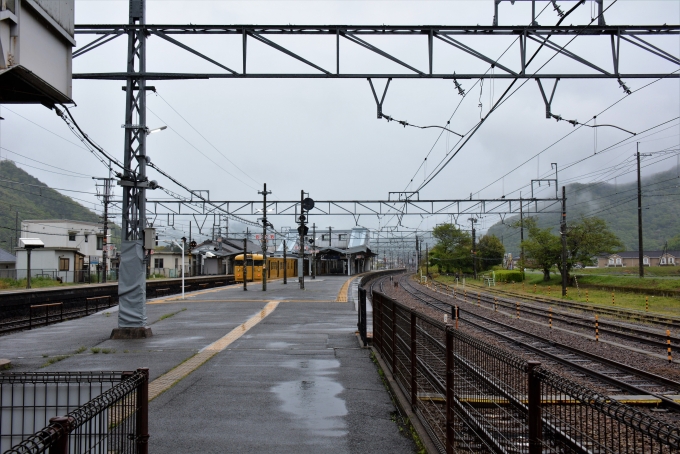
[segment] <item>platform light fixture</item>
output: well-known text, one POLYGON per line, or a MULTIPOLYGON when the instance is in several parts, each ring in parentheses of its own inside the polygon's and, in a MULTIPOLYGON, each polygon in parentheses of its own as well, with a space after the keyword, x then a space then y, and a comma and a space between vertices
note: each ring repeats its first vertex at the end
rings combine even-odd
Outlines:
POLYGON ((163 130, 167 129, 167 126, 163 125, 165 126, 161 126, 161 127, 149 130, 147 130, 147 135, 148 135, 159 132, 163 130))

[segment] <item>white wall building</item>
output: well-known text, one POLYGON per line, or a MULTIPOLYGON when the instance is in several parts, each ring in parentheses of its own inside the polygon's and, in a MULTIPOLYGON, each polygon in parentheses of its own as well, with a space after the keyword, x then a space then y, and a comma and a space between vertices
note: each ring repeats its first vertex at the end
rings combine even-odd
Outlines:
MULTIPOLYGON (((88 271, 96 274, 96 266, 101 264, 104 242, 103 227, 100 223, 66 220, 26 220, 21 223, 21 238, 39 238, 45 245, 44 249, 33 250, 31 257, 31 263, 32 275, 53 273, 67 282, 78 282, 83 280, 88 271)), ((25 249, 19 248, 16 250, 17 258, 16 270, 25 270, 27 266, 27 255, 25 249)), ((109 256, 115 255, 115 251, 110 251, 109 256)))

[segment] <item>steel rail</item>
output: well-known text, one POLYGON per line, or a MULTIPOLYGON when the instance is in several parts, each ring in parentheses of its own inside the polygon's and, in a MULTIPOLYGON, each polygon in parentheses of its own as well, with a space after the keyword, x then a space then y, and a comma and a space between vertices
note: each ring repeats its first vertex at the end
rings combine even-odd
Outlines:
MULTIPOLYGON (((466 322, 472 325, 515 344, 567 366, 577 370, 587 375, 598 379, 632 393, 640 395, 651 395, 661 400, 664 406, 680 411, 680 404, 662 395, 654 393, 585 367, 573 362, 496 331, 467 319, 466 322)), ((545 343, 551 347, 562 348, 572 354, 583 356, 592 361, 598 361, 610 367, 616 368, 654 382, 680 390, 680 383, 620 363, 606 358, 591 354, 585 354, 579 350, 541 337, 496 321, 488 319, 459 308, 459 311, 484 320, 484 321, 545 343)), ((401 287, 415 298, 436 309, 448 314, 453 305, 438 299, 418 290, 409 283, 404 284, 405 279, 402 279, 401 287), (425 296, 433 301, 427 301, 415 292, 425 296)))
MULTIPOLYGON (((653 332, 638 328, 600 320, 598 323, 600 333, 604 333, 625 339, 664 349, 667 347, 667 342, 668 336, 657 332, 653 332), (627 330, 635 334, 630 334, 610 328, 617 328, 627 330), (648 336, 646 338, 637 336, 648 336)), ((591 321, 583 317, 558 311, 555 311, 551 313, 553 321, 559 321, 563 323, 582 328, 592 329, 593 325, 591 321)), ((497 303, 500 306, 507 308, 514 309, 516 302, 496 298, 495 300, 487 294, 480 293, 480 299, 489 304, 497 303)), ((522 313, 544 318, 549 316, 548 311, 532 305, 525 304, 522 308, 522 313)), ((677 337, 671 337, 677 347, 679 341, 677 337)), ((460 298, 455 297, 460 301, 460 298)))
POLYGON ((501 290, 486 288, 483 291, 490 294, 509 295, 518 299, 525 299, 537 302, 585 311, 593 312, 597 312, 602 315, 612 315, 625 318, 636 319, 642 322, 655 323, 663 323, 671 326, 675 328, 680 328, 680 318, 656 313, 649 313, 642 311, 632 309, 618 308, 613 308, 605 306, 596 306, 592 304, 573 301, 566 301, 554 298, 527 294, 523 294, 509 290, 501 290))

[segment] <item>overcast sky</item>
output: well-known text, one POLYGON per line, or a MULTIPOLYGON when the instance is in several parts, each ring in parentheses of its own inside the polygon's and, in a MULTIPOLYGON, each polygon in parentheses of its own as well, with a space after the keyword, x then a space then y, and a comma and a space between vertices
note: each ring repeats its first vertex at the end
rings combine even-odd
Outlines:
MULTIPOLYGON (((148 94, 148 127, 167 125, 169 130, 148 137, 147 152, 152 161, 193 189, 209 190, 213 200, 260 200, 257 192, 265 181, 275 200, 297 199, 302 188, 314 199, 386 199, 389 191, 414 190, 453 147, 458 137, 432 129, 405 128, 376 118, 376 107, 367 80, 218 79, 190 81, 153 81, 160 96, 148 94)), ((580 129, 498 182, 490 184, 575 129, 568 123, 545 119, 545 108, 536 82, 528 81, 504 103, 439 175, 421 191, 421 199, 518 196, 516 190, 549 173, 551 161, 564 168, 630 136, 614 128, 580 129)), ((494 1, 168 1, 147 1, 147 24, 378 24, 491 25, 494 1)), ((78 142, 62 121, 44 106, 2 106, 1 157, 51 170, 24 169, 52 187, 94 192, 92 179, 69 177, 6 150, 86 175, 105 176, 107 171, 89 152, 38 127, 17 114, 73 142, 78 142)), ((109 152, 122 160, 125 93, 121 82, 73 80, 73 98, 77 105, 72 111, 82 128, 109 152)), ((392 80, 383 109, 386 114, 419 125, 444 125, 462 99, 450 80, 392 80)), ((631 95, 598 117, 598 124, 609 123, 636 133, 680 116, 680 80, 666 78, 631 95)), ((625 96, 615 80, 564 80, 557 86, 552 112, 583 123, 625 96)), ((677 120, 655 130, 655 134, 631 140, 560 172, 561 182, 593 180, 589 173, 630 159, 639 140, 641 152, 677 148, 680 128, 677 120)), ((680 24, 680 1, 618 1, 604 14, 608 25, 680 24)), ((508 85, 507 81, 460 80, 468 94, 452 118, 450 128, 462 134, 474 126, 508 85)), ((147 50, 149 71, 217 71, 216 67, 158 38, 150 37, 147 50)), ((122 37, 74 60, 74 72, 125 71, 127 37, 122 37)), ((241 71, 240 36, 188 37, 180 39, 233 69, 241 71)), ((76 23, 127 23, 127 1, 76 0, 76 23)), ((334 69, 334 38, 288 36, 271 38, 324 67, 334 69)), ((300 63, 252 39, 248 43, 248 72, 308 70, 300 63)), ((427 65, 426 37, 366 39, 424 71, 427 65)), ((398 66, 346 41, 341 42, 341 66, 348 71, 401 71, 398 66)), ((652 71, 669 74, 679 67, 621 42, 621 72, 652 71)), ((489 66, 436 41, 434 49, 435 71, 484 72, 489 66)), ((612 61, 608 38, 577 37, 568 48, 612 72, 612 61)), ((575 62, 544 48, 529 70, 536 70, 549 60, 544 72, 592 72, 575 62)), ((500 25, 527 25, 530 21, 529 2, 505 3, 500 6, 500 25)), ((498 58, 513 41, 509 38, 470 42, 492 58, 498 58)), ((649 37, 649 41, 678 57, 680 42, 677 35, 669 38, 649 37)), ((327 218, 311 217, 317 225, 350 228, 355 223, 351 217, 327 218)), ((591 1, 568 17, 567 24, 586 24, 592 19, 591 1)), ((547 1, 538 3, 540 25, 555 24, 559 18, 547 1)), ((429 229, 445 218, 404 218, 404 226, 429 229)), ((519 52, 515 43, 500 61, 516 70, 519 52)), ((373 228, 396 220, 361 217, 358 224, 373 228)), ((149 176, 178 194, 186 193, 150 169, 149 176)), ((676 156, 644 169, 650 173, 676 165, 676 156)), ((653 80, 632 79, 623 81, 634 92, 653 80)), ((291 216, 272 219, 276 228, 295 225, 291 216)), ((497 215, 480 221, 480 228, 487 228, 499 220, 497 215)), ((573 7, 574 1, 557 1, 563 10, 573 7)), ((71 194, 95 202, 94 194, 71 194)), ((79 46, 93 38, 76 35, 79 46)), ((555 39, 563 45, 571 38, 555 39)), ((375 81, 381 91, 384 80, 375 81)), ((631 174, 617 181, 629 181, 631 174)))

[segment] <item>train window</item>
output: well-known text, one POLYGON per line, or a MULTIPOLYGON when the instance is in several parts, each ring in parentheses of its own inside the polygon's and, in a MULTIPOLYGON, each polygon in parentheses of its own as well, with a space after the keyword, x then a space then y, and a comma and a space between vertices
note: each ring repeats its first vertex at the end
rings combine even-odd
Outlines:
POLYGON ((255 266, 259 266, 259 267, 263 266, 264 261, 262 260, 255 260, 255 266))

